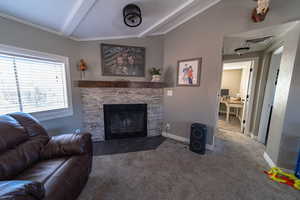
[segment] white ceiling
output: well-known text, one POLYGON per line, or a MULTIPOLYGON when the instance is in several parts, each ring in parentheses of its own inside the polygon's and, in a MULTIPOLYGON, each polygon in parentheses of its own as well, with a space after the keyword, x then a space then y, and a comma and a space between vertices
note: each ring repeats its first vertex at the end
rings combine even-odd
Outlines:
POLYGON ((93 40, 114 39, 138 37, 153 35, 162 35, 167 33, 183 23, 222 0, 42 0, 0 0, 0 16, 8 18, 48 31, 61 35, 64 35, 73 39, 81 41, 93 40), (134 28, 127 27, 123 22, 122 10, 125 5, 131 3, 137 4, 141 9, 143 20, 142 24, 138 27, 134 28))
POLYGON ((245 45, 245 41, 250 39, 261 38, 269 36, 273 36, 273 38, 260 43, 254 44, 250 44, 250 52, 260 51, 264 50, 274 43, 276 40, 287 32, 299 22, 289 22, 291 23, 286 23, 281 25, 271 26, 266 28, 253 30, 251 31, 235 34, 230 35, 225 37, 224 39, 223 50, 223 54, 226 55, 230 55, 235 54, 234 49, 241 47, 245 45))

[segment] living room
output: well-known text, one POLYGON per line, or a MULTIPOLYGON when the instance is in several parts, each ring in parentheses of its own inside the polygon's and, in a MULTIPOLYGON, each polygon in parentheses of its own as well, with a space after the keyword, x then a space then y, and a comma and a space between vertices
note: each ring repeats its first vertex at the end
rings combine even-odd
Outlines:
MULTIPOLYGON (((300 199, 299 191, 287 185, 270 180, 264 172, 276 166, 291 173, 296 167, 299 150, 299 117, 298 67, 300 60, 300 37, 299 14, 300 2, 296 0, 284 2, 277 0, 209 0, 169 1, 165 0, 113 1, 86 0, 68 1, 17 1, 4 0, 0 2, 0 120, 0 199, 194 199, 300 199), (233 132, 220 132, 217 125, 218 119, 223 63, 225 59, 244 58, 257 52, 250 52, 224 56, 224 43, 226 37, 251 31, 277 27, 283 32, 281 43, 275 47, 283 46, 280 67, 269 128, 268 142, 264 144, 265 135, 259 140, 259 119, 250 135, 233 132), (29 162, 25 155, 23 165, 17 165, 17 158, 6 152, 19 151, 16 147, 31 141, 30 137, 38 137, 39 141, 45 141, 41 147, 37 145, 41 155, 29 162), (205 144, 199 144, 204 155, 190 151, 191 133, 195 128, 205 132, 205 144), (46 163, 54 168, 48 171, 39 163, 46 163), (38 174, 35 178, 32 173, 39 165, 38 174), (125 127, 129 130, 125 133, 119 130, 125 127), (31 114, 10 114, 15 112, 22 112, 31 114), (93 157, 90 147, 93 143, 93 157), (28 184, 37 190, 30 190, 28 184), (259 8, 264 10, 257 15, 259 8), (123 120, 125 111, 127 119, 123 120), (64 171, 72 165, 71 170, 64 171)), ((256 79, 259 101, 263 102, 268 70, 260 63, 257 67, 266 71, 256 79)), ((261 108, 254 100, 252 116, 260 119, 261 108)), ((230 49, 256 47, 239 44, 230 49)))

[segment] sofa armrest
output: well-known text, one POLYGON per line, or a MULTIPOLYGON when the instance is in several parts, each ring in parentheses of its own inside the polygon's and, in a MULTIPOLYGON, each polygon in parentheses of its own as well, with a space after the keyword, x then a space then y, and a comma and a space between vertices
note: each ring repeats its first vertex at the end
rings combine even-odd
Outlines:
POLYGON ((43 185, 43 184, 37 182, 22 180, 12 180, 10 181, 0 181, 0 199, 3 200, 21 200, 26 199, 31 200, 39 200, 44 198, 45 194, 45 189, 43 185))
POLYGON ((85 133, 83 134, 67 134, 56 136, 51 137, 48 143, 46 144, 41 153, 41 158, 44 159, 49 159, 57 157, 62 157, 66 156, 79 155, 90 153, 92 153, 92 145, 91 134, 89 133, 85 133))

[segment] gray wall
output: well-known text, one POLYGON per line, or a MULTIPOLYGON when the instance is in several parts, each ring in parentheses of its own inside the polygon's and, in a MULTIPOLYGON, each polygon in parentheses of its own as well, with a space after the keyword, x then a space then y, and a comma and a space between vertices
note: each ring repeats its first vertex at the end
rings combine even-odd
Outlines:
POLYGON ((274 99, 273 112, 270 125, 269 138, 267 146, 267 152, 268 154, 276 164, 282 167, 290 169, 294 169, 299 148, 300 112, 299 104, 300 100, 300 94, 299 90, 300 82, 299 78, 300 72, 300 51, 299 47, 300 43, 299 36, 300 38, 300 27, 299 25, 284 36, 284 49, 282 55, 280 66, 280 71, 274 99))
MULTIPOLYGON (((76 64, 78 61, 78 44, 71 40, 49 33, 9 20, 0 17, 0 44, 11 45, 17 47, 22 48, 50 53, 69 57, 70 67, 70 71, 71 79, 75 80, 79 78, 79 74, 76 70, 76 64)), ((74 112, 74 116, 59 119, 59 123, 57 120, 52 120, 41 122, 52 134, 66 133, 71 132, 78 128, 81 128, 81 113, 80 108, 81 102, 78 88, 72 87, 72 92, 74 112)))
POLYGON ((86 79, 89 80, 121 80, 119 79, 139 81, 150 80, 152 79, 149 73, 149 69, 154 67, 158 68, 162 68, 163 64, 163 37, 149 37, 147 38, 125 39, 116 40, 98 41, 80 42, 79 54, 80 58, 83 58, 87 63, 90 69, 86 73, 86 79), (101 65, 101 60, 100 45, 101 43, 112 44, 126 45, 133 46, 140 46, 146 48, 146 69, 145 71, 146 77, 142 78, 142 77, 133 78, 135 77, 124 77, 106 76, 102 76, 101 65))
MULTIPOLYGON (((78 63, 81 58, 85 59, 90 69, 86 72, 86 79, 93 80, 112 80, 129 79, 129 78, 117 77, 105 77, 101 76, 101 69, 100 46, 101 41, 82 42, 78 42, 56 35, 22 24, 9 20, 0 17, 0 44, 11 45, 17 47, 65 56, 69 57, 70 65, 70 72, 72 84, 72 97, 73 101, 74 115, 69 117, 60 118, 59 121, 55 119, 41 122, 53 136, 59 134, 73 132, 79 127, 83 132, 81 111, 82 107, 79 88, 75 86, 74 81, 80 80, 80 73, 78 67, 78 63)), ((156 67, 162 68, 163 64, 163 37, 149 37, 151 38, 131 39, 104 41, 106 43, 139 46, 146 47, 146 78, 130 78, 132 80, 142 81, 151 79, 149 72, 149 68, 156 67)))
POLYGON ((222 67, 222 48, 224 36, 234 33, 244 32, 253 29, 263 28, 267 25, 274 25, 283 23, 300 18, 300 14, 299 9, 300 5, 300 1, 296 0, 290 0, 283 4, 281 0, 273 0, 271 4, 270 12, 263 23, 253 23, 250 18, 252 9, 256 6, 254 1, 248 1, 224 0, 213 7, 195 17, 166 35, 164 43, 164 67, 166 79, 173 90, 173 97, 165 96, 165 103, 164 105, 165 123, 171 123, 171 128, 168 132, 178 135, 188 137, 188 127, 191 122, 200 122, 209 125, 209 132, 208 143, 212 144, 213 138, 213 134, 216 127, 218 104, 217 96, 220 86, 222 67), (202 73, 200 87, 191 88, 175 87, 177 60, 190 58, 194 57, 203 57, 202 73))
POLYGON ((289 89, 288 105, 286 109, 286 116, 282 133, 282 137, 279 154, 278 163, 279 165, 289 169, 295 169, 297 157, 300 150, 300 108, 299 104, 300 100, 300 37, 300 25, 294 34, 299 34, 297 39, 297 35, 294 37, 294 41, 297 45, 297 41, 298 39, 298 44, 297 51, 295 58, 293 73, 292 77, 290 91, 289 89))

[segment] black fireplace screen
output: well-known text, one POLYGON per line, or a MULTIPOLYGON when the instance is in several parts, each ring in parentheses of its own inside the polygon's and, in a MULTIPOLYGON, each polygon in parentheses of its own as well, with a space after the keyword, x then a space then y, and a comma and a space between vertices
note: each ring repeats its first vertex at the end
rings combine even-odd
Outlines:
POLYGON ((143 137, 147 136, 147 104, 104 104, 104 115, 105 137, 106 140, 133 137, 143 137))

